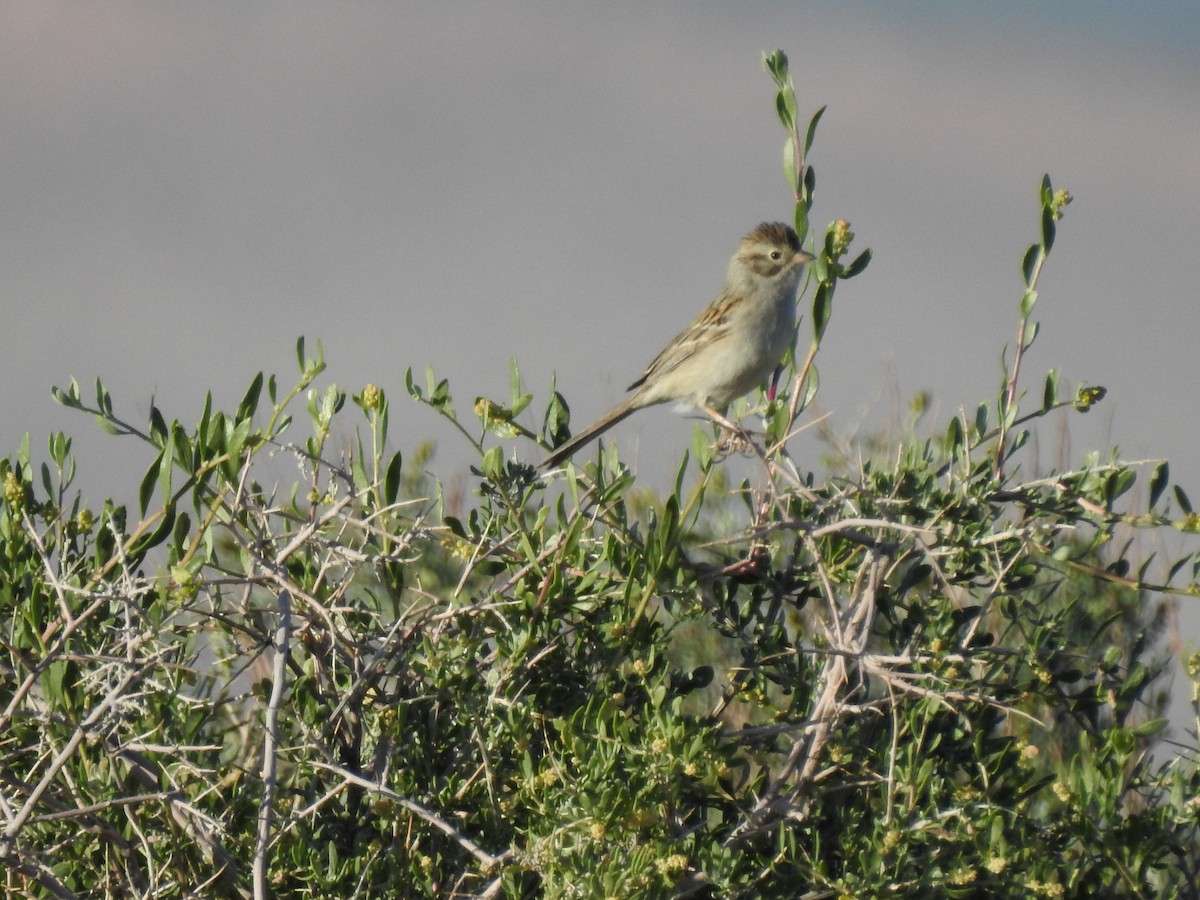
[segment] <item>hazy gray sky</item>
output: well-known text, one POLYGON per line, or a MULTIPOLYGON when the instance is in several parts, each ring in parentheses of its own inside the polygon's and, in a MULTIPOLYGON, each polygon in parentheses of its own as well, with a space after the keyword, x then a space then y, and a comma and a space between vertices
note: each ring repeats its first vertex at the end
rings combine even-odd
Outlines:
MULTIPOLYGON (((817 169, 816 224, 844 217, 876 258, 866 274, 842 286, 819 366, 831 427, 845 433, 885 418, 919 389, 935 395, 937 423, 996 392, 1000 349, 1015 329, 1022 252, 1036 237, 1036 189, 1044 171, 1075 195, 1040 288, 1041 337, 1026 366, 1034 392, 1046 367, 1061 367, 1065 384, 1104 383, 1110 399, 1072 430, 1070 461, 1116 442, 1128 456, 1164 456, 1200 499, 1194 345, 1200 329, 1200 12, 1191 0, 1173 3, 491 3, 0 3, 0 299, 0 349, 8 388, 0 394, 0 442, 8 453, 27 430, 40 448, 51 429, 75 433, 91 493, 129 491, 141 453, 50 402, 49 385, 103 376, 128 415, 144 417, 152 391, 168 416, 194 422, 206 388, 231 405, 260 368, 292 379, 294 338, 323 339, 332 379, 351 391, 371 380, 391 391, 395 442, 404 449, 426 434, 443 436, 443 476, 463 457, 432 417, 403 396, 403 370, 431 363, 451 381, 465 411, 476 394, 506 395, 508 358, 518 357, 539 409, 554 371, 580 425, 600 412, 715 292, 737 238, 760 220, 790 216, 771 84, 759 66, 762 50, 788 51, 803 111, 828 105, 811 161, 817 169)), ((640 412, 613 435, 650 476, 672 472, 691 426, 666 409, 640 412)))

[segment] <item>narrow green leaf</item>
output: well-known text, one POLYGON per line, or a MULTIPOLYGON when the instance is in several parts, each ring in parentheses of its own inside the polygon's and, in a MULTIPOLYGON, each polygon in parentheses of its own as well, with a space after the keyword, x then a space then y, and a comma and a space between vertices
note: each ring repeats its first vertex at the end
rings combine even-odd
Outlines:
POLYGON ((782 161, 784 172, 793 195, 797 194, 798 188, 798 175, 796 170, 795 155, 795 143, 790 137, 783 142, 783 157, 782 161))
POLYGON ((363 457, 360 446, 360 452, 352 454, 351 463, 351 476, 352 482, 356 491, 361 492, 365 491, 369 488, 371 483, 363 464, 363 457))
POLYGON ((302 374, 306 372, 305 340, 304 336, 299 336, 295 346, 296 354, 299 370, 302 374))
POLYGON ((498 481, 503 474, 504 463, 503 456, 503 448, 499 445, 491 448, 485 453, 481 463, 481 470, 485 477, 493 481, 498 481))
POLYGON ((76 381, 73 378, 66 392, 56 387, 51 387, 51 394, 52 398, 56 402, 68 408, 80 408, 79 389, 76 381))
MULTIPOLYGON (((684 466, 689 456, 695 459, 701 472, 705 472, 710 469, 714 458, 714 449, 711 430, 697 426, 692 429, 690 454, 684 456, 684 466)), ((678 477, 682 477, 683 467, 681 466, 678 477)))
POLYGON ((252 417, 256 411, 264 381, 264 374, 260 371, 256 375, 239 405, 235 418, 240 421, 252 417))
POLYGON ((98 414, 94 418, 100 428, 110 435, 120 435, 125 433, 124 431, 102 415, 98 414))
POLYGON ((798 412, 807 409, 811 404, 818 393, 820 381, 819 369, 814 365, 810 367, 801 402, 798 408, 798 412))
POLYGON ((785 85, 778 93, 776 99, 776 109, 778 118, 786 130, 790 131, 794 129, 796 108, 794 92, 790 85, 785 85))
POLYGON ((809 229, 808 211, 803 204, 797 203, 794 208, 794 228, 802 245, 806 241, 809 229))
POLYGON ((420 387, 415 384, 413 377, 413 369, 410 367, 406 369, 405 378, 405 387, 410 396, 414 399, 419 401, 423 399, 423 394, 420 387))
POLYGON ((149 425, 150 435, 156 446, 161 447, 166 440, 169 432, 169 429, 159 409, 154 404, 152 399, 150 408, 149 425))
POLYGON ((809 122, 804 143, 804 147, 805 155, 807 156, 814 142, 816 129, 821 118, 826 110, 826 106, 821 106, 814 114, 809 122))
POLYGON ((183 554, 189 541, 191 520, 186 511, 177 514, 172 534, 172 560, 178 560, 183 554))
MULTIPOLYGON (((158 481, 164 502, 168 502, 172 492, 172 479, 176 447, 175 446, 175 434, 172 430, 162 451, 159 468, 158 481)), ((145 511, 143 508, 143 516, 145 511)))
POLYGON ((111 399, 109 393, 98 376, 95 381, 96 395, 96 401, 99 412, 105 415, 110 415, 112 410, 111 399))
POLYGON ((1136 726, 1132 730, 1133 734, 1142 737, 1149 737, 1160 733, 1166 729, 1170 723, 1170 719, 1163 717, 1159 717, 1136 726))
POLYGON ((1041 254, 1041 247, 1035 244, 1030 246, 1023 257, 1022 269, 1025 283, 1027 288, 1031 289, 1033 288, 1037 267, 1041 254))
POLYGON ((963 445, 963 437, 964 439, 962 424, 958 417, 953 417, 948 424, 945 440, 946 451, 952 455, 963 445))
POLYGON ((840 277, 844 279, 852 278, 864 271, 872 258, 872 251, 868 248, 858 255, 842 272, 840 277))
POLYGON ((1053 408, 1057 401, 1059 376, 1057 370, 1049 370, 1046 376, 1043 394, 1043 410, 1047 411, 1053 408))
POLYGON ((140 516, 145 516, 158 481, 163 460, 164 452, 160 452, 144 474, 139 487, 138 495, 140 516))
POLYGON ((384 484, 384 495, 385 503, 389 505, 396 503, 398 498, 401 481, 401 452, 396 452, 391 459, 385 473, 384 484))
POLYGON ((821 283, 814 293, 812 310, 814 345, 819 345, 831 315, 831 293, 828 283, 821 283))
POLYGON ((974 422, 975 434, 980 439, 987 431, 989 412, 989 408, 987 402, 981 402, 977 408, 974 422))
POLYGON ((1193 513, 1193 508, 1185 491, 1179 485, 1175 485, 1173 489, 1177 501, 1180 507, 1185 514, 1190 515, 1193 513))
POLYGON ((1020 313, 1022 318, 1028 318, 1032 311, 1037 299, 1037 292, 1031 289, 1027 289, 1022 296, 1020 304, 1020 313))
POLYGON ((1163 461, 1156 466, 1151 478, 1149 492, 1149 501, 1148 506, 1152 511, 1161 497, 1167 486, 1169 481, 1169 465, 1167 461, 1163 461))
POLYGON ((196 429, 196 435, 198 447, 202 454, 206 452, 210 445, 210 435, 209 431, 211 415, 212 399, 212 395, 211 391, 206 391, 205 400, 201 416, 196 429))
POLYGON ((675 496, 681 496, 684 479, 690 459, 689 451, 685 451, 682 457, 681 462, 676 475, 674 492, 675 496))
POLYGON ((1056 226, 1053 208, 1048 202, 1042 209, 1041 223, 1042 233, 1042 246, 1045 254, 1049 254, 1053 245, 1056 233, 1056 226))

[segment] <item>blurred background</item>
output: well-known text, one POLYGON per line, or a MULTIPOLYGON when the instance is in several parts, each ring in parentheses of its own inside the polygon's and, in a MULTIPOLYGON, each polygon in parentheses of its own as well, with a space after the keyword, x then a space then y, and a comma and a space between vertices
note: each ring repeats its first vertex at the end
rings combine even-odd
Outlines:
MULTIPOLYGON (((847 439, 906 421, 909 399, 927 390, 934 402, 923 424, 940 431, 949 417, 997 394, 1001 348, 1015 339, 1023 251, 1038 237, 1037 192, 1043 172, 1074 195, 1040 286, 1041 334, 1022 371, 1035 398, 1046 368, 1061 369, 1064 391, 1082 382, 1107 386, 1109 398, 1068 427, 1042 429, 1023 462, 1030 470, 1080 464, 1085 451, 1119 446, 1125 458, 1170 458, 1173 477, 1200 499, 1194 344, 1200 329, 1200 12, 1192 1, 821 4, 774 2, 554 3, 67 3, 17 0, 0 5, 0 366, 0 453, 13 452, 26 431, 41 459, 50 431, 73 434, 88 499, 129 498, 150 455, 50 401, 50 386, 102 377, 130 421, 144 422, 152 396, 167 417, 194 424, 209 388, 218 406, 233 406, 260 369, 293 383, 295 338, 323 341, 331 379, 350 392, 372 381, 390 392, 397 449, 437 438, 436 475, 460 480, 468 457, 460 442, 402 390, 406 367, 448 377, 463 414, 478 394, 507 400, 509 358, 518 358, 538 422, 554 375, 580 427, 618 399, 652 356, 715 295, 737 239, 759 221, 791 216, 772 87, 760 54, 780 47, 790 55, 802 117, 827 104, 810 162, 816 169, 815 227, 843 217, 875 258, 865 274, 841 286, 819 363, 825 428, 847 439)), ((641 412, 611 433, 644 478, 666 480, 689 441, 691 423, 664 408, 641 412)), ((1182 601, 1179 650, 1200 638, 1196 601, 1182 601)), ((516 455, 538 460, 534 447, 514 445, 516 455)))

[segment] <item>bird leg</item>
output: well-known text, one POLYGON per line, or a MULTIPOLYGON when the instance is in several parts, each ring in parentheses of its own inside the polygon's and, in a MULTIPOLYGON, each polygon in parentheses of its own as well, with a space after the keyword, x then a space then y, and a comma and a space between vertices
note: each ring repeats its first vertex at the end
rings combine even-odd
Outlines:
POLYGON ((752 446, 752 442, 749 432, 742 426, 732 421, 708 404, 702 404, 698 408, 723 429, 727 434, 719 440, 716 447, 717 451, 726 455, 746 449, 752 446))

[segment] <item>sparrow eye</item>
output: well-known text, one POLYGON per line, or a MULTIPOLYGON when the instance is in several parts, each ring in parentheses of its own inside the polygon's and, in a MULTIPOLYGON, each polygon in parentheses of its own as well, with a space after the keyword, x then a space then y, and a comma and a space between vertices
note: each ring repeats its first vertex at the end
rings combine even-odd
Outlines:
POLYGON ((772 261, 778 261, 782 259, 782 252, 776 249, 771 251, 769 255, 772 261))

